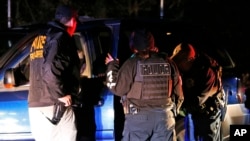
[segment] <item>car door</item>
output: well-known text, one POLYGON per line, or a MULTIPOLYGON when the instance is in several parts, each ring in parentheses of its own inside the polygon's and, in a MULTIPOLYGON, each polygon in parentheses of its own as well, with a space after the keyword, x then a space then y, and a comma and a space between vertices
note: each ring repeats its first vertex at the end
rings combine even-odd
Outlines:
MULTIPOLYGON (((87 29, 83 29, 79 31, 74 34, 75 41, 77 46, 79 55, 81 59, 82 64, 81 71, 81 87, 83 98, 82 97, 83 106, 89 106, 94 105, 94 113, 85 111, 83 115, 81 115, 86 117, 81 119, 88 120, 89 123, 94 117, 96 125, 96 140, 111 140, 115 138, 114 135, 114 98, 113 94, 109 92, 105 85, 105 74, 106 66, 104 61, 107 54, 112 48, 112 38, 113 34, 111 31, 111 29, 105 26, 101 27, 97 27, 93 26, 93 27, 87 29)), ((82 121, 84 126, 85 125, 89 126, 86 122, 82 121)), ((82 128, 88 128, 87 126, 82 128)))
POLYGON ((27 59, 29 54, 29 50, 28 46, 36 34, 32 33, 21 40, 6 53, 2 56, 1 60, 0 79, 0 135, 0 140, 16 140, 20 139, 31 140, 33 139, 30 128, 28 112, 28 104, 27 100, 28 94, 28 87, 29 85, 24 83, 19 87, 6 88, 4 85, 4 79, 5 71, 11 68, 15 68, 19 67, 24 69, 29 60, 27 59))

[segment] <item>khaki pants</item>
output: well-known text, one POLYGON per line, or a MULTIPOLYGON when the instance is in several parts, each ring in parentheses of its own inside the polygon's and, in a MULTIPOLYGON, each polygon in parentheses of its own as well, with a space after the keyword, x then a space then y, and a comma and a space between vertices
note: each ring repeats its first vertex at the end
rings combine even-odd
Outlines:
POLYGON ((47 107, 35 107, 29 108, 29 116, 31 131, 36 141, 75 141, 76 139, 76 134, 77 132, 75 124, 75 116, 73 111, 71 107, 67 109, 59 123, 56 125, 52 124, 46 117, 50 118, 51 119, 53 115, 53 106, 49 106, 47 107))

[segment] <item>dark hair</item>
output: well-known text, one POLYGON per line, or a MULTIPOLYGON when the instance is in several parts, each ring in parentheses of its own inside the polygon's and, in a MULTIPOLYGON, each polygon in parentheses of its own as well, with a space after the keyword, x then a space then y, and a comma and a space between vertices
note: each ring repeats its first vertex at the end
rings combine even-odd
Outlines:
POLYGON ((135 49, 139 51, 142 51, 149 50, 149 49, 154 47, 154 38, 151 32, 145 29, 137 29, 133 31, 130 36, 130 47, 132 50, 135 49))

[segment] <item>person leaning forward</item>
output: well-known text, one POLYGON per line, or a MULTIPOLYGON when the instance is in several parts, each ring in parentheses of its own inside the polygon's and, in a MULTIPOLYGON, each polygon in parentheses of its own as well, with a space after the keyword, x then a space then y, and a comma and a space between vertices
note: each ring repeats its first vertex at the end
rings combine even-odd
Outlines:
POLYGON ((114 59, 109 53, 107 56, 105 62, 107 65, 106 79, 108 88, 116 95, 121 96, 125 114, 125 120, 122 141, 176 141, 175 126, 175 116, 184 99, 181 85, 182 81, 175 63, 163 55, 154 50, 154 38, 151 33, 144 29, 139 29, 132 32, 130 40, 130 48, 132 47, 135 53, 133 56, 126 60, 119 70, 119 63, 118 59, 114 59))
POLYGON ((183 89, 185 100, 181 108, 186 115, 185 120, 186 129, 185 140, 190 141, 222 141, 221 126, 221 122, 223 119, 226 111, 223 109, 226 108, 225 98, 225 94, 222 88, 222 84, 221 80, 222 72, 221 68, 217 62, 217 61, 212 58, 206 54, 202 52, 197 51, 192 44, 183 42, 177 45, 173 52, 172 56, 170 57, 177 65, 179 70, 182 75, 183 85, 183 89))
POLYGON ((80 62, 77 54, 77 50, 73 43, 73 39, 72 36, 75 31, 77 23, 77 11, 70 6, 62 5, 57 7, 55 14, 55 20, 48 22, 47 26, 42 29, 39 35, 38 34, 31 45, 30 54, 30 86, 28 98, 29 114, 31 131, 36 141, 75 141, 77 132, 75 122, 75 116, 71 106, 72 105, 73 97, 79 93, 79 86, 80 70, 79 66, 80 62))

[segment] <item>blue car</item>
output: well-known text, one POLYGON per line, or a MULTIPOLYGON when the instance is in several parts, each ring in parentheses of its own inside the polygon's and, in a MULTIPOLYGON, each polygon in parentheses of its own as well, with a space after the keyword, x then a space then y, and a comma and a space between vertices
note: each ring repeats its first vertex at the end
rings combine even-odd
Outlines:
MULTIPOLYGON (((90 103, 94 106, 94 113, 89 112, 81 113, 79 117, 85 122, 81 128, 89 128, 84 124, 91 116, 96 125, 96 131, 95 133, 97 141, 111 141, 120 140, 122 136, 123 124, 124 119, 123 110, 119 97, 113 95, 105 86, 105 72, 106 68, 104 61, 108 52, 113 56, 119 58, 121 65, 132 53, 129 47, 129 34, 135 28, 144 26, 150 30, 155 37, 156 46, 162 51, 170 54, 174 48, 179 42, 188 41, 203 47, 202 49, 218 60, 223 67, 223 71, 232 70, 235 66, 232 59, 225 49, 217 48, 210 48, 212 42, 206 40, 206 33, 201 31, 199 27, 194 26, 190 24, 179 22, 171 22, 159 19, 107 19, 86 19, 79 17, 82 23, 78 24, 77 30, 74 35, 75 43, 79 50, 79 57, 84 60, 84 68, 81 73, 82 91, 84 94, 83 106, 90 103)), ((28 80, 29 46, 38 32, 34 31, 21 39, 4 54, 0 57, 0 140, 34 140, 32 136, 29 124, 28 107, 27 99, 29 86, 28 80)), ((239 79, 230 73, 224 73, 223 81, 225 91, 228 98, 228 108, 225 120, 223 123, 223 135, 225 140, 229 140, 229 125, 234 124, 245 124, 249 123, 250 116, 242 103, 239 102, 236 96, 243 95, 238 93, 239 85, 239 79)), ((178 118, 176 128, 178 139, 180 141, 184 140, 184 129, 183 118, 178 118)))

